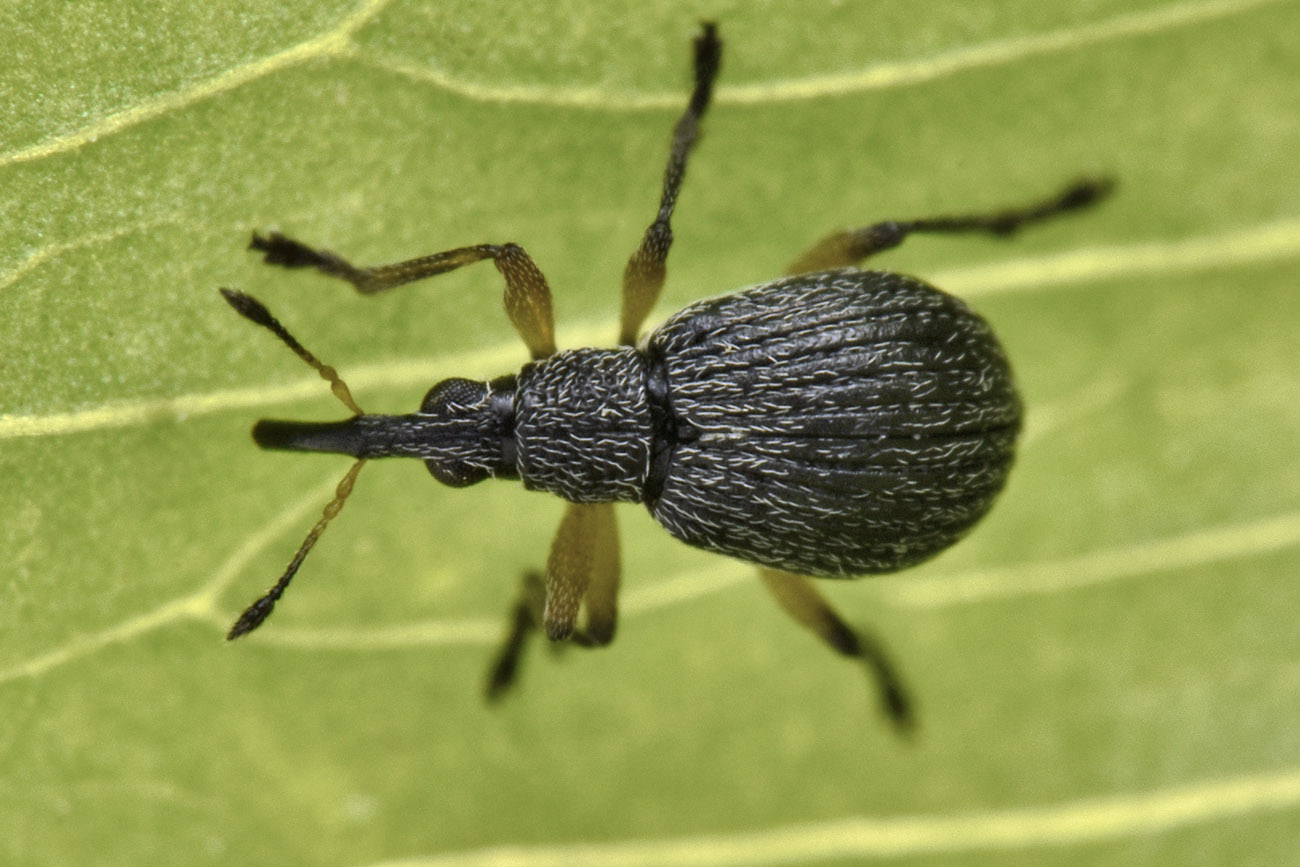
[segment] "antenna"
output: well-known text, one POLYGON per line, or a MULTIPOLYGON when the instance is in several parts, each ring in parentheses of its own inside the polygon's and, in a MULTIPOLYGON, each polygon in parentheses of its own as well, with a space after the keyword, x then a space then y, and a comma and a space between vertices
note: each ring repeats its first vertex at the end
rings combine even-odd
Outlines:
POLYGON ((268 329, 274 334, 300 358, 330 383, 332 391, 338 399, 356 415, 363 415, 364 411, 355 402, 348 388, 334 368, 323 363, 298 342, 270 312, 261 302, 251 296, 236 290, 221 288, 219 291, 224 298, 238 313, 251 321, 268 329))
POLYGON ((245 609, 226 636, 229 641, 255 630, 271 613, 276 603, 282 596, 308 554, 330 521, 339 513, 345 500, 351 492, 356 478, 366 461, 361 459, 355 462, 337 486, 335 497, 326 506, 321 517, 307 535, 282 575, 272 588, 245 609))
MULTIPOLYGON (((325 506, 322 516, 310 530, 278 581, 263 595, 245 609, 227 634, 227 639, 232 640, 251 632, 263 623, 270 614, 330 521, 340 512, 344 502, 351 493, 356 479, 366 461, 363 457, 354 463, 336 487, 335 497, 325 506)), ((222 287, 220 294, 242 316, 272 332, 300 358, 329 382, 334 395, 357 416, 365 415, 353 398, 347 386, 333 367, 326 365, 299 343, 269 311, 263 304, 247 294, 222 287)))

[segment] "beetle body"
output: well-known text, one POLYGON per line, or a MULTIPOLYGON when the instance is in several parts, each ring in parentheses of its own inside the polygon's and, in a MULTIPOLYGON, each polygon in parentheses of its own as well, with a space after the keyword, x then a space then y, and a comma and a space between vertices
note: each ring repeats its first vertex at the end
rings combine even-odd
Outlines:
POLYGON ((436 479, 459 487, 490 477, 519 478, 527 488, 549 491, 573 502, 642 501, 658 522, 687 544, 802 574, 834 576, 887 572, 915 564, 951 545, 987 511, 1007 476, 1020 423, 1020 406, 1005 356, 987 324, 962 302, 915 278, 887 272, 847 269, 791 277, 688 306, 665 322, 638 348, 568 350, 525 366, 518 374, 483 383, 454 378, 434 386, 418 414, 362 417, 337 424, 260 422, 258 442, 267 447, 337 451, 360 457, 402 455, 423 458, 436 479))
POLYGON ((664 528, 687 544, 759 564, 758 574, 783 610, 838 654, 863 661, 876 678, 883 709, 900 729, 911 725, 911 703, 879 643, 841 619, 806 576, 839 577, 898 570, 921 562, 953 544, 987 512, 1008 476, 1022 411, 1005 355, 988 325, 962 302, 916 278, 854 267, 916 234, 982 233, 1007 238, 1021 228, 1092 205, 1112 189, 1109 179, 1080 179, 1049 198, 998 210, 873 223, 823 236, 790 265, 784 278, 685 307, 642 340, 642 327, 664 284, 675 206, 722 59, 716 25, 704 23, 694 43, 694 89, 673 131, 658 209, 624 268, 617 348, 557 351, 550 288, 535 260, 517 243, 478 243, 385 265, 365 266, 277 233, 254 234, 250 246, 277 267, 315 269, 369 296, 490 259, 505 281, 505 312, 534 359, 516 372, 483 383, 455 377, 434 385, 415 414, 365 414, 335 370, 310 354, 258 300, 230 289, 221 292, 238 313, 269 330, 324 378, 353 417, 335 423, 258 421, 253 436, 264 448, 345 453, 357 459, 277 582, 240 615, 227 637, 246 635, 265 621, 370 458, 393 456, 421 458, 436 480, 459 488, 491 477, 516 479, 568 501, 542 571, 525 573, 502 646, 489 671, 487 694, 496 698, 514 682, 526 636, 534 630, 590 648, 607 644, 615 637, 621 569, 614 502, 641 502, 664 528))

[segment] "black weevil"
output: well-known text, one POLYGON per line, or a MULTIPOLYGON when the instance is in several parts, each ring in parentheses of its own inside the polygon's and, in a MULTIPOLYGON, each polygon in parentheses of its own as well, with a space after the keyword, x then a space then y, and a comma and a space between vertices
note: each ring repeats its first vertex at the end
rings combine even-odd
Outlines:
POLYGON ((542 576, 530 572, 512 614, 509 635, 489 674, 488 695, 497 696, 513 681, 526 634, 541 625, 549 638, 596 647, 614 638, 620 566, 613 502, 641 502, 670 533, 689 544, 754 562, 782 608, 839 652, 863 660, 876 675, 884 708, 900 728, 913 722, 911 704, 880 646, 844 623, 805 576, 841 577, 894 571, 919 563, 953 544, 988 511, 1012 464, 1022 412, 1006 357, 986 322, 959 300, 913 277, 852 267, 874 253, 897 246, 911 233, 985 232, 1005 236, 1032 222, 1090 205, 1111 189, 1109 180, 1082 180, 1042 203, 985 214, 884 222, 831 235, 807 250, 783 279, 688 306, 638 343, 641 327, 663 284, 674 206, 718 69, 722 49, 713 24, 705 24, 694 45, 694 92, 675 129, 658 212, 624 270, 620 348, 555 351, 549 285, 531 257, 517 244, 471 246, 381 267, 364 268, 276 233, 251 240, 266 262, 290 268, 313 267, 369 295, 490 258, 506 279, 505 308, 535 360, 516 373, 485 382, 451 378, 433 386, 416 413, 398 416, 364 414, 336 372, 309 353, 252 297, 224 288, 221 293, 240 314, 269 329, 326 378, 353 416, 337 423, 258 421, 252 434, 262 448, 343 453, 358 459, 277 583, 243 613, 227 635, 232 639, 256 629, 267 617, 328 522, 338 513, 366 459, 393 456, 420 457, 437 480, 458 488, 490 477, 520 479, 527 488, 550 491, 569 501, 542 576))

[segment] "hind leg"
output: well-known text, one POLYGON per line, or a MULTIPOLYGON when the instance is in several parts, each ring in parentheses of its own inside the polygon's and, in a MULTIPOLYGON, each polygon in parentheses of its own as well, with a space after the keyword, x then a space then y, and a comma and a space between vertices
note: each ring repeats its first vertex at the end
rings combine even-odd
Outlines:
POLYGON ((913 702, 892 663, 877 640, 852 628, 839 616, 807 577, 768 568, 759 568, 765 585, 786 613, 813 633, 838 654, 861 661, 874 678, 882 709, 898 731, 905 733, 916 727, 913 702))
POLYGON ((1091 205, 1108 195, 1113 187, 1113 181, 1106 179, 1086 179, 1074 182, 1052 198, 1025 206, 986 213, 929 218, 906 221, 886 221, 829 235, 808 249, 788 267, 787 274, 800 274, 851 266, 878 252, 898 246, 912 233, 945 233, 982 232, 1000 236, 1009 236, 1024 226, 1091 205))

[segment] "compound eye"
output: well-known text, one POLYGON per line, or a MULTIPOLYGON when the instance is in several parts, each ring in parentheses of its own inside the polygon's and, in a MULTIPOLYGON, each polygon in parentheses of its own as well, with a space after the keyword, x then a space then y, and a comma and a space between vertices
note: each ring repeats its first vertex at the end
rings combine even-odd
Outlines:
POLYGON ((451 378, 442 381, 433 386, 426 395, 421 406, 421 412, 433 415, 445 415, 481 404, 487 399, 488 391, 487 384, 463 378, 451 378))
POLYGON ((491 475, 487 469, 479 465, 472 465, 464 462, 430 459, 425 459, 425 464, 432 476, 439 482, 450 487, 466 487, 487 479, 491 475))
POLYGON ((498 448, 495 441, 484 440, 485 434, 478 420, 489 418, 489 390, 486 383, 462 378, 451 378, 438 383, 426 394, 421 406, 421 413, 446 422, 444 435, 439 439, 439 456, 425 459, 426 467, 436 480, 451 487, 465 487, 484 480, 491 475, 488 464, 498 448))

